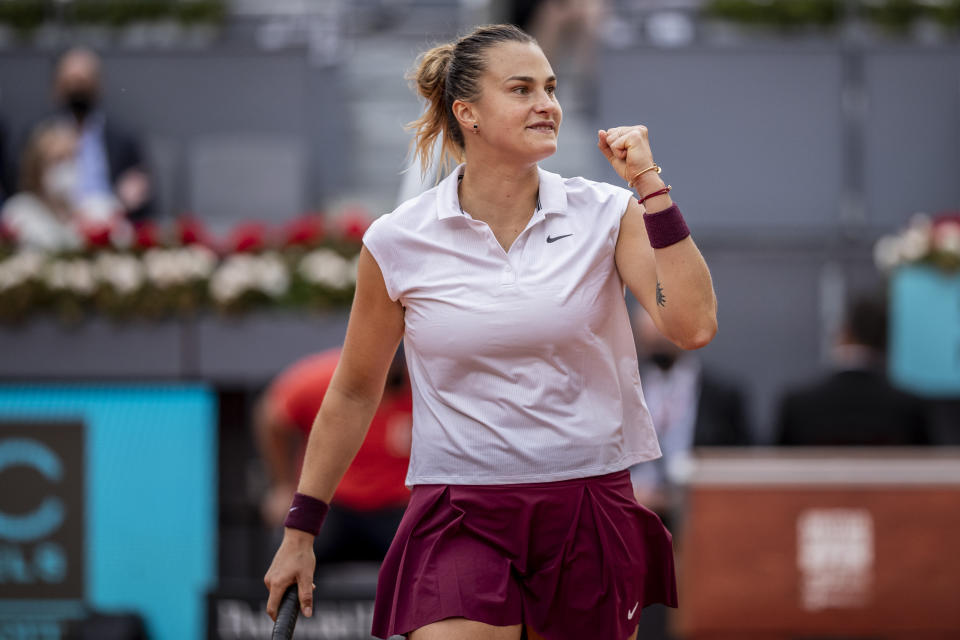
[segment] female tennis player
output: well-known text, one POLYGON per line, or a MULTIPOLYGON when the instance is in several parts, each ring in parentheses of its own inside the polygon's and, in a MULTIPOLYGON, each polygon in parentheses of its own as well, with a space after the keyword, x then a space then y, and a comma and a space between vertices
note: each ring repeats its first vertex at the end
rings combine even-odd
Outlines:
POLYGON ((447 159, 463 160, 440 184, 377 220, 365 235, 354 300, 342 356, 311 433, 297 492, 286 521, 285 537, 264 579, 270 593, 267 609, 272 618, 285 588, 296 581, 305 615, 311 615, 312 542, 338 482, 361 443, 379 399, 393 353, 403 338, 414 398, 413 443, 407 482, 412 488, 410 503, 379 574, 373 629, 378 638, 402 633, 415 640, 518 640, 523 635, 550 640, 625 640, 635 638, 640 609, 654 602, 677 606, 671 538, 655 515, 635 502, 627 467, 661 455, 643 398, 623 287, 628 286, 666 336, 688 350, 706 345, 716 333, 716 303, 709 271, 659 173, 644 126, 618 127, 598 132, 598 148, 637 196, 623 188, 580 178, 565 178, 539 169, 537 163, 555 152, 562 114, 553 69, 533 38, 513 26, 489 26, 422 54, 414 77, 428 108, 416 123, 416 148, 424 165, 438 136, 447 159))

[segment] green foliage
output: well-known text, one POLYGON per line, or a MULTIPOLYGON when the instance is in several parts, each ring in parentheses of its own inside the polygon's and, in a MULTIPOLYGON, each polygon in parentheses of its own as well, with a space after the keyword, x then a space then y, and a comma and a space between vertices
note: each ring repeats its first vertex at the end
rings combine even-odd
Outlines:
POLYGON ((926 6, 926 11, 928 15, 942 25, 947 28, 955 29, 960 26, 960 0, 950 0, 941 4, 926 6))
POLYGON ((137 22, 155 22, 165 20, 172 20, 185 24, 221 24, 226 16, 225 0, 77 0, 63 6, 62 15, 58 16, 56 0, 0 0, 0 25, 8 25, 22 35, 27 35, 46 21, 60 17, 66 24, 85 25, 99 25, 115 28, 121 27, 137 22))
POLYGON ((0 24, 9 26, 19 33, 24 34, 31 32, 41 24, 46 16, 46 3, 39 0, 0 0, 0 24))
POLYGON ((912 23, 924 14, 924 8, 919 3, 912 0, 888 0, 884 2, 865 5, 862 9, 864 15, 871 21, 890 32, 897 33, 907 31, 912 23))
POLYGON ((712 17, 737 22, 748 25, 771 27, 787 30, 810 26, 828 28, 837 24, 842 16, 842 0, 710 0, 704 7, 705 14, 712 17))
MULTIPOLYGON (((844 18, 845 4, 842 0, 708 0, 704 7, 704 15, 745 25, 779 29, 785 31, 806 27, 829 28, 839 23, 844 18)), ((928 17, 947 28, 960 27, 960 0, 944 0, 937 2, 918 0, 861 0, 853 7, 862 17, 889 32, 905 33, 918 18, 928 17)))

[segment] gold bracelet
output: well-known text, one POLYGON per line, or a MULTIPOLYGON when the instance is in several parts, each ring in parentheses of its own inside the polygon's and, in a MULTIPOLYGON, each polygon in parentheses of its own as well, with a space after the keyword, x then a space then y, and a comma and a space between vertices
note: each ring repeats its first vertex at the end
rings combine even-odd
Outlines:
POLYGON ((650 171, 654 171, 658 174, 662 173, 661 172, 661 167, 655 163, 649 167, 648 167, 634 175, 632 179, 628 182, 628 186, 634 189, 634 185, 638 178, 639 178, 644 174, 650 171))

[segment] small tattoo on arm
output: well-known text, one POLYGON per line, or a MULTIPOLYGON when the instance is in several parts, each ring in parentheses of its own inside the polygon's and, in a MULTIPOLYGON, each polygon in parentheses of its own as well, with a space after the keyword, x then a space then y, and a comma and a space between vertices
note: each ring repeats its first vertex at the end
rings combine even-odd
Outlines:
POLYGON ((666 301, 666 297, 663 291, 662 285, 658 280, 656 290, 656 298, 658 306, 665 307, 666 301))

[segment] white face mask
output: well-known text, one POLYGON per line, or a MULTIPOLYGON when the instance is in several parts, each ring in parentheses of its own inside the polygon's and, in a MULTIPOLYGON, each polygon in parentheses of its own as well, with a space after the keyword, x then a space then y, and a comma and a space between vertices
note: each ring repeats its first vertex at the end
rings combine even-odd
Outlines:
POLYGON ((79 175, 76 162, 72 160, 66 160, 57 163, 48 168, 43 175, 43 186, 45 190, 49 195, 59 199, 68 201, 73 199, 79 180, 79 175))

